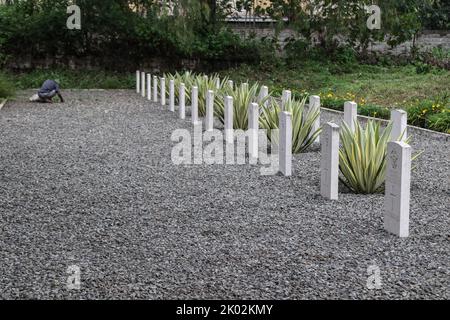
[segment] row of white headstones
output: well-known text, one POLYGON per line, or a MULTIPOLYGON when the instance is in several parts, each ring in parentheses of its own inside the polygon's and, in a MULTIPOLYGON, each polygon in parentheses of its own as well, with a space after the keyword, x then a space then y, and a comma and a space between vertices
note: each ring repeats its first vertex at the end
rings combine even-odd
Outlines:
MULTIPOLYGON (((409 237, 410 188, 411 166, 411 147, 405 142, 407 135, 407 113, 402 110, 392 110, 391 117, 393 124, 391 140, 388 144, 387 155, 387 164, 384 213, 384 229, 400 237, 409 237), (401 142, 397 140, 402 136, 401 142)), ((338 200, 339 168, 339 132, 340 128, 337 124, 329 122, 325 124, 320 138, 318 137, 316 142, 321 142, 321 181, 320 192, 325 199, 338 200)), ((280 172, 286 176, 292 176, 292 113, 283 110, 280 115, 279 131, 280 137, 278 152, 280 172)), ((149 101, 158 102, 158 79, 160 82, 160 89, 159 96, 161 105, 166 106, 166 80, 144 72, 136 71, 136 92, 147 98, 149 101)), ((258 154, 259 107, 257 103, 249 103, 249 157, 257 160, 258 154)), ((227 143, 234 143, 233 122, 233 98, 226 95, 224 103, 225 108, 224 123, 225 139, 227 143)), ((214 122, 214 91, 208 90, 206 99, 205 131, 212 131, 214 122)), ((344 121, 353 132, 357 118, 357 104, 353 102, 346 102, 344 106, 344 121)), ((198 115, 198 87, 194 86, 191 89, 191 120, 193 125, 198 125, 202 123, 198 115)), ((179 84, 179 103, 178 110, 180 119, 186 119, 185 95, 186 89, 184 84, 179 84)), ((169 80, 169 110, 175 113, 175 80, 169 80)), ((320 109, 320 96, 310 96, 309 107, 320 109)), ((290 90, 284 90, 282 97, 282 105, 291 98, 290 90)), ((267 86, 262 86, 260 97, 268 96, 268 90, 267 86)), ((314 125, 314 129, 318 129, 320 125, 320 117, 314 125)), ((228 86, 233 87, 233 81, 229 80, 228 86)), ((221 83, 217 82, 218 89, 221 83)))

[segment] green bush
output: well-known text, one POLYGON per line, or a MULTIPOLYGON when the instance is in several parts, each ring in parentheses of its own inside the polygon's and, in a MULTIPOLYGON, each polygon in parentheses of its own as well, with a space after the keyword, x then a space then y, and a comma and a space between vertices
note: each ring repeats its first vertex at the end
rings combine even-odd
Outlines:
POLYGON ((9 79, 4 75, 0 73, 0 99, 10 97, 14 95, 14 88, 9 79))
POLYGON ((18 88, 22 89, 39 88, 45 80, 50 79, 58 80, 59 83, 62 89, 90 89, 94 88, 99 89, 130 89, 135 87, 135 78, 133 74, 101 71, 74 71, 58 69, 53 69, 51 70, 35 70, 26 74, 13 74, 11 77, 18 88))
POLYGON ((179 64, 182 58, 201 59, 212 64, 217 60, 230 61, 246 61, 250 63, 258 63, 264 55, 272 52, 272 42, 255 39, 243 39, 234 33, 223 23, 211 24, 208 17, 209 5, 197 0, 184 0, 176 4, 177 8, 173 15, 161 14, 161 4, 156 2, 135 0, 130 1, 116 0, 102 1, 80 0, 76 3, 83 9, 81 12, 82 30, 68 30, 66 26, 67 7, 74 2, 70 0, 55 0, 47 1, 21 0, 5 5, 0 5, 0 67, 15 57, 31 57, 32 61, 49 57, 75 57, 79 58, 88 57, 94 59, 97 66, 112 70, 128 70, 138 64, 144 59, 150 57, 160 57, 179 64), (133 10, 136 6, 140 10, 133 10))
POLYGON ((450 134, 450 109, 447 108, 440 113, 434 114, 428 117, 427 122, 427 127, 433 130, 443 132, 450 134))
POLYGON ((408 113, 408 120, 409 124, 421 127, 439 131, 443 132, 447 132, 447 127, 445 126, 447 115, 450 111, 450 102, 447 96, 443 96, 433 100, 426 100, 418 101, 414 102, 408 106, 406 110, 408 113))

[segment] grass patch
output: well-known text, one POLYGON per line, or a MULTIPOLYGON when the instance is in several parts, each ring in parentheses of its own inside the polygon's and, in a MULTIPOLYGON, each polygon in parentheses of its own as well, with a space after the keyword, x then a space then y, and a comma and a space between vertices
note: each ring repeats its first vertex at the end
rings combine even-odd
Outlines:
POLYGON ((448 85, 450 81, 450 72, 445 70, 438 70, 425 74, 418 74, 414 65, 399 66, 380 66, 353 64, 345 65, 335 65, 327 63, 309 62, 298 65, 294 68, 284 65, 278 65, 267 70, 257 69, 253 66, 244 65, 238 68, 228 70, 222 73, 237 81, 258 81, 266 85, 276 93, 280 92, 284 89, 290 89, 294 91, 306 91, 312 94, 327 93, 331 92, 338 96, 343 96, 350 93, 361 99, 365 99, 367 103, 384 106, 399 106, 416 99, 429 99, 447 92, 450 96, 450 89, 448 85))
POLYGON ((0 99, 7 98, 14 96, 15 90, 15 89, 12 84, 11 79, 9 79, 9 77, 4 74, 0 73, 0 99))
POLYGON ((450 111, 450 72, 442 69, 433 69, 428 73, 418 73, 415 65, 394 66, 384 66, 356 64, 342 65, 309 61, 292 67, 278 62, 273 66, 257 68, 244 65, 238 68, 224 71, 221 75, 225 75, 238 82, 257 81, 261 84, 267 85, 274 95, 281 96, 283 89, 290 89, 297 98, 312 94, 321 96, 322 106, 333 109, 343 111, 345 101, 356 101, 359 106, 358 110, 359 114, 384 119, 390 119, 390 108, 402 108, 408 112, 408 120, 410 124, 442 132, 450 133, 449 117, 450 111))

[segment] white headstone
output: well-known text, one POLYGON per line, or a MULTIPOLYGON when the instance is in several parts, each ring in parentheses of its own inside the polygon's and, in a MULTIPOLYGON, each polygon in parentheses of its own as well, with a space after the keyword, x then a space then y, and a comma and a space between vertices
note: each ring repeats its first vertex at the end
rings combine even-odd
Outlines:
POLYGON ((174 112, 175 110, 175 82, 172 78, 169 82, 169 111, 174 112))
POLYGON ((289 112, 283 111, 280 113, 279 126, 279 136, 280 134, 279 143, 279 148, 278 152, 279 156, 279 169, 281 173, 285 176, 292 176, 292 114, 289 112))
POLYGON ((165 79, 166 78, 162 77, 160 79, 160 89, 161 105, 164 106, 166 105, 166 90, 165 79))
POLYGON ((324 198, 332 200, 338 200, 339 165, 339 126, 333 123, 328 123, 324 125, 322 134, 321 157, 321 194, 324 198))
POLYGON ((147 87, 147 100, 151 101, 151 74, 147 74, 146 77, 147 82, 146 80, 147 87))
POLYGON ((153 100, 154 102, 158 102, 158 78, 157 76, 153 76, 153 100))
POLYGON ((145 92, 146 88, 145 86, 146 74, 145 72, 141 72, 141 93, 142 97, 146 98, 145 97, 145 92))
POLYGON ((221 81, 219 77, 216 79, 216 89, 218 89, 218 91, 221 87, 221 81))
POLYGON ((197 86, 193 86, 192 88, 191 95, 191 118, 192 124, 196 125, 199 121, 198 112, 198 88, 197 86))
MULTIPOLYGON (((261 104, 263 100, 267 97, 269 93, 268 91, 268 87, 266 86, 262 86, 260 90, 259 99, 259 103, 261 104)), ((264 102, 264 106, 268 107, 268 100, 267 100, 265 101, 264 102)))
POLYGON ((139 70, 137 70, 136 73, 136 92, 139 93, 140 93, 140 84, 141 74, 139 70))
POLYGON ((387 150, 387 165, 385 191, 385 202, 384 225, 385 230, 400 237, 409 237, 409 221, 410 199, 411 160, 411 147, 403 141, 398 142, 389 142, 387 150))
POLYGON ((179 89, 179 115, 180 119, 185 119, 185 84, 183 83, 181 83, 179 89))
POLYGON ((242 83, 241 86, 242 89, 246 91, 247 89, 248 91, 249 85, 248 83, 247 83, 242 83))
POLYGON ((357 104, 354 102, 347 101, 349 102, 345 102, 344 107, 344 121, 353 133, 355 130, 355 123, 357 120, 357 104))
POLYGON ((233 119, 234 115, 233 102, 233 97, 227 95, 224 99, 224 119, 225 141, 228 143, 234 143, 234 136, 233 119))
POLYGON ((228 86, 232 89, 234 89, 234 84, 232 80, 229 80, 228 82, 228 86))
POLYGON ((205 125, 205 130, 208 131, 212 131, 214 126, 214 93, 212 90, 208 90, 206 96, 206 106, 205 125))
POLYGON ((286 104, 291 100, 292 96, 292 94, 290 90, 283 90, 282 97, 282 101, 281 108, 283 112, 285 109, 286 104))
POLYGON ((398 141, 401 137, 401 141, 406 141, 407 139, 407 114, 408 113, 403 110, 392 110, 391 113, 391 120, 393 124, 390 141, 398 141))
MULTIPOLYGON (((321 105, 320 98, 319 96, 310 96, 309 103, 309 110, 314 110, 314 108, 317 108, 319 111, 319 113, 321 109, 320 108, 321 105)), ((314 134, 320 127, 320 120, 321 122, 320 116, 320 112, 319 115, 312 127, 312 128, 310 136, 314 134)), ((320 135, 316 137, 315 143, 320 143, 320 135)))
POLYGON ((248 111, 248 125, 249 147, 249 151, 248 151, 251 164, 256 164, 258 157, 258 143, 259 121, 259 107, 257 103, 250 103, 248 111))

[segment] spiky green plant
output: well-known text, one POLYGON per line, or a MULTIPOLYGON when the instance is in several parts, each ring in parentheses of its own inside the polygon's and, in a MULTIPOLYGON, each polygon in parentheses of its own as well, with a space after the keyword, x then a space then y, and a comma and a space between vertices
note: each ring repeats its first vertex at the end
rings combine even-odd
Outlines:
MULTIPOLYGON (((191 89, 195 82, 196 76, 193 72, 187 71, 188 72, 180 73, 176 72, 175 74, 165 74, 166 81, 165 86, 166 84, 166 92, 169 92, 170 80, 174 80, 175 90, 175 104, 179 103, 179 87, 181 83, 185 83, 185 101, 188 105, 191 101, 191 89)), ((158 83, 158 87, 160 90, 160 83, 158 83)))
MULTIPOLYGON (((292 113, 292 152, 295 154, 304 152, 316 139, 323 129, 321 128, 314 130, 313 126, 320 114, 320 110, 316 108, 306 110, 305 106, 306 102, 306 97, 301 100, 292 99, 285 104, 285 111, 292 113)), ((262 114, 260 118, 260 127, 267 130, 267 134, 268 138, 273 144, 277 145, 279 140, 278 132, 273 130, 279 129, 279 117, 281 110, 281 103, 271 98, 268 105, 262 108, 262 114)))
POLYGON ((216 106, 219 104, 224 102, 221 102, 222 90, 227 87, 227 83, 230 78, 226 77, 221 79, 220 80, 219 75, 215 74, 208 76, 200 74, 195 77, 194 83, 198 88, 198 112, 199 116, 204 117, 206 114, 206 95, 208 90, 214 91, 214 105, 216 106), (218 80, 220 81, 218 87, 217 84, 218 80))
MULTIPOLYGON (((381 123, 378 121, 369 120, 364 129, 359 122, 355 120, 355 129, 354 133, 344 121, 340 134, 339 166, 341 174, 340 179, 352 192, 363 194, 370 194, 383 191, 385 182, 387 161, 387 147, 390 140, 392 129, 392 122, 383 130, 381 130, 381 123)), ((399 140, 403 139, 403 135, 397 139, 399 140)), ((418 155, 414 155, 413 160, 417 158, 418 155)), ((409 138, 405 141, 409 144, 409 138)))
MULTIPOLYGON (((236 129, 248 130, 248 108, 251 102, 259 102, 263 103, 266 101, 258 101, 260 86, 256 83, 251 86, 247 84, 242 84, 236 88, 232 88, 228 85, 224 85, 224 87, 219 98, 215 105, 215 115, 222 124, 224 123, 224 100, 225 96, 231 96, 233 99, 233 128, 236 129)), ((266 99, 270 98, 268 96, 266 99)))

